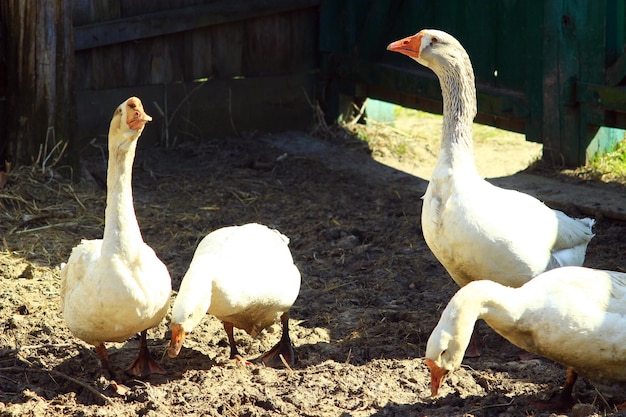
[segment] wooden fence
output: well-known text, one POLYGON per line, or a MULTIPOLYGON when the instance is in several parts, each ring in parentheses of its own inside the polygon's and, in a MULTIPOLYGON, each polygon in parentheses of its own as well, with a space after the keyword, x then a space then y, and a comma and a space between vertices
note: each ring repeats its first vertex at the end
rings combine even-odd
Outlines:
POLYGON ((170 143, 182 135, 194 136, 230 134, 252 129, 270 131, 302 128, 311 125, 313 114, 309 100, 313 100, 318 66, 318 0, 269 0, 257 1, 235 0, 183 0, 171 1, 137 0, 132 1, 114 0, 89 1, 73 0, 74 43, 76 54, 76 94, 79 117, 78 135, 84 143, 106 134, 111 113, 114 107, 130 95, 138 95, 161 129, 146 129, 146 137, 170 143))
MULTIPOLYGON (((525 133, 528 139, 544 143, 544 154, 568 165, 584 164, 587 150, 607 135, 603 126, 626 128, 626 29, 626 0, 599 0, 595 2, 571 2, 560 0, 455 1, 397 0, 67 0, 71 2, 75 55, 75 83, 79 150, 95 138, 104 142, 112 109, 130 95, 138 95, 155 120, 143 137, 169 145, 182 136, 226 135, 249 130, 274 131, 305 128, 313 123, 313 106, 318 100, 332 120, 341 113, 340 96, 360 99, 371 97, 431 111, 441 110, 440 90, 435 75, 405 58, 385 51, 387 43, 425 27, 436 27, 453 33, 467 47, 477 75, 479 122, 525 133)), ((1 96, 6 78, 0 75, 0 118, 4 117, 1 96)))
POLYGON ((441 112, 441 94, 438 81, 431 71, 402 56, 384 50, 389 42, 412 34, 423 28, 443 29, 458 38, 468 51, 476 74, 478 109, 477 121, 526 134, 526 139, 544 143, 544 155, 561 165, 584 165, 588 149, 600 149, 625 136, 622 132, 599 127, 626 128, 626 6, 625 0, 568 1, 564 0, 508 0, 504 1, 458 0, 330 0, 321 2, 321 49, 324 80, 335 93, 329 96, 328 106, 335 115, 344 108, 337 98, 339 93, 357 98, 372 97, 434 112, 441 112))

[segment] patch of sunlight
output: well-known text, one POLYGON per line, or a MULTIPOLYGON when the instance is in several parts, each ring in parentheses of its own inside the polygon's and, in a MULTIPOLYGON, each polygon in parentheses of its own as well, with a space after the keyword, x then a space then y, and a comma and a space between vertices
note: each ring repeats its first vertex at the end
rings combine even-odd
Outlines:
MULTIPOLYGON (((386 164, 426 179, 430 177, 436 163, 441 142, 442 116, 396 105, 393 112, 394 116, 394 124, 382 123, 368 120, 367 126, 358 129, 367 129, 367 134, 361 133, 360 137, 366 137, 375 158, 386 164)), ((542 157, 542 144, 526 141, 524 135, 499 129, 494 127, 475 123, 473 127, 474 157, 478 171, 484 177, 489 178, 507 176, 523 170, 542 157)))

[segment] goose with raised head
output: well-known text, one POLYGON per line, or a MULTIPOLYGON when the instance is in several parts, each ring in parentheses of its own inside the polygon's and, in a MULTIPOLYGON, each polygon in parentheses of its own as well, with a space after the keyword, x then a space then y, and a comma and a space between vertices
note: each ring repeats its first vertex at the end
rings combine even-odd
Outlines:
POLYGON ((567 367, 566 383, 556 405, 572 406, 571 393, 578 374, 595 383, 606 385, 626 382, 626 273, 571 266, 544 272, 519 288, 512 288, 487 280, 475 281, 458 290, 443 312, 437 325, 428 339, 425 358, 431 373, 431 394, 436 397, 446 375, 459 368, 470 339, 475 322, 481 318, 495 331, 515 345, 527 351, 550 359, 567 367))
POLYGON ((210 233, 200 242, 182 282, 173 306, 171 327, 172 332, 168 355, 173 358, 178 355, 186 336, 209 313, 222 321, 229 340, 231 359, 243 360, 238 352, 233 335, 233 326, 242 329, 254 336, 280 319, 282 326, 282 335, 280 341, 259 359, 268 366, 277 367, 283 366, 283 360, 289 365, 293 365, 295 358, 288 327, 289 311, 298 296, 301 280, 301 276, 288 247, 289 239, 277 231, 256 223, 239 226, 224 227, 210 233))
POLYGON ((477 172, 473 156, 472 122, 477 112, 476 92, 473 68, 469 57, 462 45, 452 36, 439 30, 425 29, 414 35, 391 43, 386 49, 404 54, 432 70, 439 78, 443 100, 443 118, 442 141, 438 159, 423 199, 422 227, 425 240, 431 250, 460 287, 474 280, 486 279, 517 288, 544 271, 557 267, 570 265, 579 266, 583 264, 588 243, 593 238, 592 228, 594 221, 588 218, 574 219, 559 211, 551 209, 530 195, 497 187, 484 180, 477 172))
POLYGON ((168 308, 171 289, 171 280, 168 270, 155 253, 143 240, 134 210, 131 180, 133 163, 138 140, 147 122, 153 120, 144 111, 141 101, 135 97, 131 97, 118 106, 111 120, 108 139, 107 195, 103 239, 84 240, 73 249, 68 261, 61 269, 61 296, 60 305, 66 324, 75 336, 96 347, 96 353, 103 367, 115 378, 104 342, 122 342, 140 332, 142 337, 138 359, 125 371, 131 375, 144 376, 154 373, 166 373, 150 356, 147 346, 146 331, 158 325, 164 317, 168 308))

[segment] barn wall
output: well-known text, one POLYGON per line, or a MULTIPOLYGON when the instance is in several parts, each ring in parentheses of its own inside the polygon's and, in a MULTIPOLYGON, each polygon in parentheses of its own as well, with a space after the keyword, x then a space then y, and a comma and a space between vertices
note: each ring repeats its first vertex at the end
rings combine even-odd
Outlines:
POLYGON ((305 128, 311 125, 313 114, 310 103, 314 100, 315 82, 318 71, 318 44, 319 0, 212 0, 182 0, 172 1, 138 0, 104 0, 89 2, 74 0, 73 17, 76 57, 76 86, 78 110, 78 137, 83 142, 105 137, 110 117, 115 106, 131 95, 139 96, 154 120, 143 136, 163 143, 189 136, 236 134, 248 130, 276 131, 305 128))

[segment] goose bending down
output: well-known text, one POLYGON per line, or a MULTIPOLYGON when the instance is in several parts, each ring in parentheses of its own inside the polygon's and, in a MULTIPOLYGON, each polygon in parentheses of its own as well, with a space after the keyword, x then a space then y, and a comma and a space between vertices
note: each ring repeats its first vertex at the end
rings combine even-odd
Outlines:
POLYGON ((84 240, 73 249, 68 261, 61 269, 61 294, 60 306, 67 325, 75 336, 96 347, 96 353, 103 367, 114 377, 104 342, 122 342, 141 331, 141 347, 136 361, 127 369, 127 373, 137 376, 145 376, 152 373, 165 373, 150 357, 147 347, 146 330, 158 325, 164 317, 168 308, 171 289, 171 280, 167 269, 154 252, 143 240, 134 210, 131 183, 132 169, 137 143, 146 123, 153 119, 144 110, 141 101, 135 97, 131 97, 118 106, 111 121, 108 140, 109 156, 107 174, 107 195, 103 238, 96 240, 84 240))
POLYGON ((442 31, 426 29, 414 35, 391 43, 386 49, 404 54, 432 70, 439 78, 443 100, 443 118, 442 141, 437 163, 424 196, 421 220, 424 238, 429 248, 459 286, 463 286, 474 280, 486 279, 517 288, 544 271, 557 267, 570 265, 579 266, 583 264, 588 243, 594 235, 592 229, 594 221, 588 218, 574 219, 559 211, 550 209, 534 197, 517 191, 499 188, 482 179, 476 169, 473 157, 472 123, 477 111, 474 75, 470 59, 461 44, 452 36, 442 31))
POLYGON ((473 282, 460 289, 450 301, 428 340, 425 359, 431 373, 431 393, 435 397, 445 376, 459 367, 471 337, 472 329, 476 320, 482 319, 498 333, 515 345, 532 353, 546 357, 567 367, 566 383, 561 395, 560 404, 571 404, 571 393, 578 374, 582 375, 593 382, 606 385, 617 382, 626 382, 626 273, 570 266, 544 272, 519 288, 512 288, 487 280, 473 282))
POLYGON ((208 234, 198 245, 191 263, 183 279, 173 307, 171 328, 172 332, 168 355, 173 358, 178 355, 185 338, 208 312, 222 321, 229 340, 231 358, 241 359, 234 340, 233 327, 241 328, 253 336, 274 323, 280 314, 282 325, 282 335, 280 341, 271 350, 261 357, 262 362, 269 366, 276 367, 282 366, 281 354, 289 365, 293 365, 295 359, 288 328, 289 310, 298 296, 301 278, 288 247, 289 239, 277 231, 262 225, 253 223, 240 226, 225 227, 208 234))

